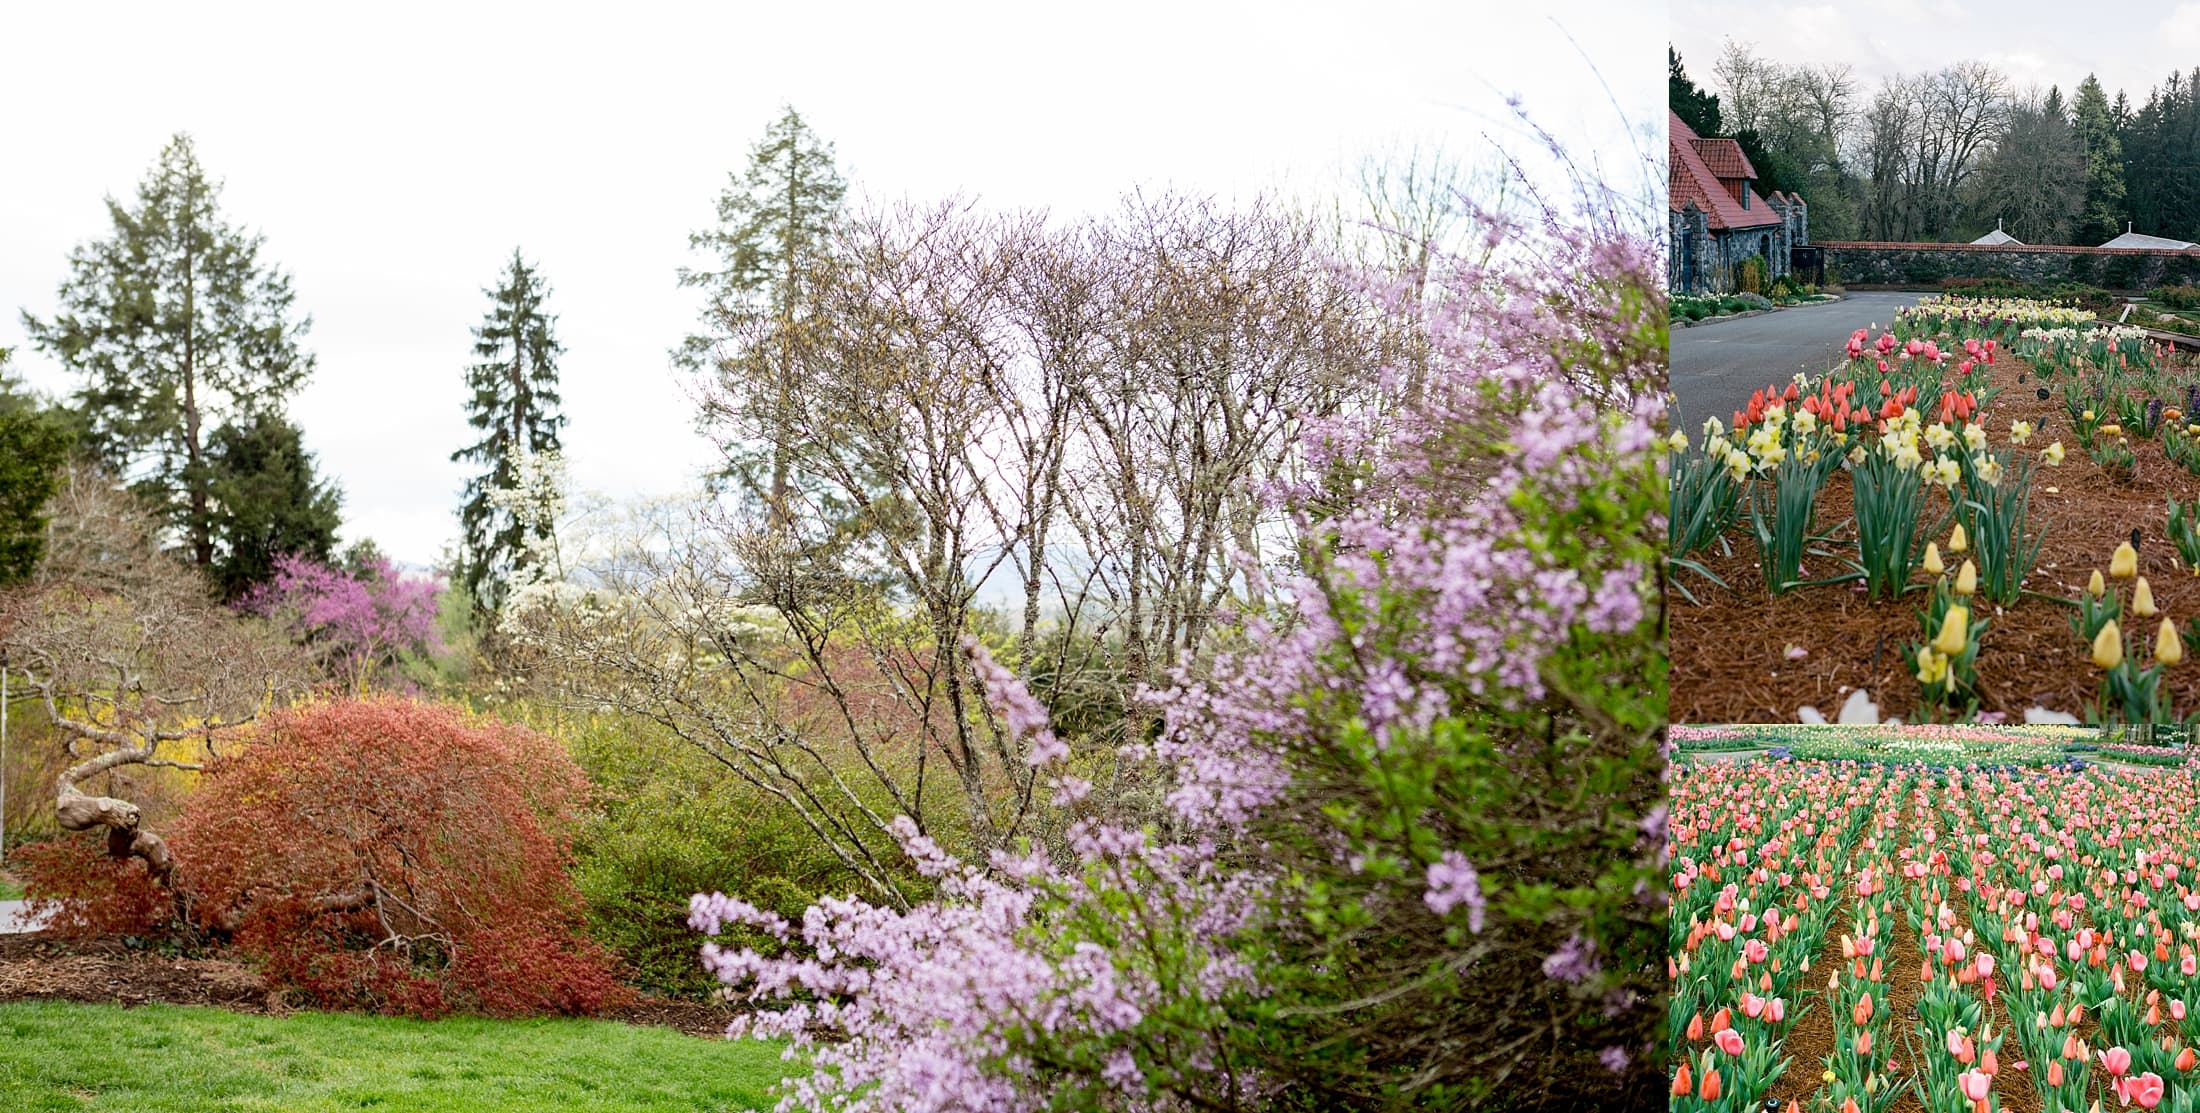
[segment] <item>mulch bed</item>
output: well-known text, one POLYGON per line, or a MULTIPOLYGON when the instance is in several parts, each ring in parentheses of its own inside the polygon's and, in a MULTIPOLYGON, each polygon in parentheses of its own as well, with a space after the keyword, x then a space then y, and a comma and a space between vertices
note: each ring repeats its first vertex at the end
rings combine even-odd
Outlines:
MULTIPOLYGON (((66 938, 44 933, 0 935, 0 1003, 22 1000, 55 1000, 113 1004, 130 1007, 152 1003, 219 1007, 243 1013, 282 1015, 294 1012, 260 975, 241 962, 217 957, 189 958, 168 956, 133 947, 120 938, 66 938)), ((645 997, 630 1006, 608 1012, 602 1018, 630 1024, 671 1028, 697 1037, 721 1037, 735 1012, 721 1003, 645 997)))
MULTIPOLYGON (((1866 603, 1859 583, 1797 588, 1775 598, 1766 593, 1745 519, 1726 535, 1733 552, 1722 557, 1715 546, 1694 556, 1729 586, 1723 589, 1689 572, 1677 573, 1698 602, 1670 596, 1670 719, 1695 723, 1796 721, 1799 706, 1814 705, 1831 720, 1853 688, 1867 689, 1884 715, 1913 719, 1920 692, 1905 647, 1921 640, 1917 615, 1925 593, 1910 593, 1897 602, 1866 603), (1806 651, 1798 660, 1785 656, 1790 645, 1806 651)), ((2061 468, 2039 467, 2034 472, 2030 513, 2047 527, 2038 565, 2025 586, 2044 594, 2074 599, 2094 568, 2106 569, 2117 543, 2139 530, 2140 573, 2148 577, 2157 606, 2181 627, 2200 614, 2200 579, 2181 566, 2165 532, 2166 499, 2200 496, 2200 478, 2168 461, 2157 440, 2129 437, 2138 464, 2132 482, 2116 483, 2084 453, 2057 392, 2039 401, 2028 363, 2003 355, 1991 371, 1992 384, 2003 388, 1981 421, 1994 447, 2005 447, 2013 419, 2035 425, 2030 451, 2061 440, 2068 454, 2061 468)), ((1981 616, 1990 619, 1977 663, 1984 710, 2018 721, 2034 705, 2081 716, 2100 685, 2087 645, 2072 631, 2073 607, 2026 596, 2004 610, 1985 605, 1981 616)), ((1836 554, 1855 552, 1849 478, 1839 471, 1818 494, 1816 531, 1832 530, 1832 540, 1815 546, 1836 554)), ((2189 715, 2200 707, 2200 645, 2187 645, 2188 661, 2170 669, 2164 683, 2176 710, 2189 715)), ((1827 557, 1808 556, 1804 568, 1811 578, 1838 574, 1848 567, 1827 557)), ((1948 501, 1936 491, 1926 505, 1921 532, 1946 512, 1948 501)), ((2143 627, 2148 660, 2157 618, 2143 627)))

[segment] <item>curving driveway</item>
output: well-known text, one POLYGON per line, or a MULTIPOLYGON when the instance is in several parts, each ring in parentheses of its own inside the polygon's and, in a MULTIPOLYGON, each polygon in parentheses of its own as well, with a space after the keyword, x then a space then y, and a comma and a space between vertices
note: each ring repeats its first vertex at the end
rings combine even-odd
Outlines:
POLYGON ((1926 294, 1911 292, 1857 292, 1837 302, 1794 307, 1746 318, 1672 329, 1670 347, 1670 382, 1678 401, 1679 420, 1674 424, 1694 437, 1707 416, 1726 418, 1757 388, 1786 382, 1797 370, 1815 374, 1842 361, 1845 342, 1857 327, 1888 328, 1899 308, 1917 303, 1926 294))

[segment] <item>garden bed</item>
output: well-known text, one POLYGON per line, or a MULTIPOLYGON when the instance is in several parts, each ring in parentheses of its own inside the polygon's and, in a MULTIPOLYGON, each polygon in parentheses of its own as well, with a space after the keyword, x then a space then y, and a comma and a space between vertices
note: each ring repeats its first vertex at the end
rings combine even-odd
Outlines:
MULTIPOLYGON (((2063 400, 2063 388, 2101 373, 2050 369, 2043 388, 2042 368, 2001 345, 1959 377, 1950 359, 1946 385, 1986 401, 1972 420, 1984 430, 1987 450, 2035 460, 2046 445, 2060 441, 2066 452, 2061 466, 2036 466, 2030 480, 2030 516, 2045 531, 2021 597, 2000 606, 1980 598, 1972 609, 1989 622, 1975 655, 1977 712, 2015 722, 2033 707, 2082 716, 2103 682, 2087 642, 2072 630, 2074 603, 2095 569, 2108 570, 2119 542, 2136 540, 2136 571, 2147 578, 2156 607, 2192 636, 2191 620, 2200 616, 2200 581, 2169 543, 2166 500, 2200 498, 2200 476, 2168 459, 2160 437, 2125 436, 2135 459, 2129 477, 2114 478, 2084 452, 2063 400), (2034 430, 2026 445, 2012 446, 2012 422, 2027 422, 2034 430)), ((1934 577, 1916 570, 1899 600, 1868 601, 1859 582, 1809 583, 1847 572, 1858 555, 1852 478, 1847 468, 1834 469, 1820 490, 1799 586, 1769 595, 1744 493, 1740 519, 1716 543, 1688 555, 1724 587, 1687 568, 1675 568, 1676 583, 1696 600, 1675 597, 1671 615, 1671 718, 1676 722, 1794 721, 1805 705, 1831 716, 1853 690, 1867 689, 1885 716, 1915 717, 1923 690, 1912 648, 1923 641, 1919 613, 1934 577)), ((2161 692, 2181 717, 2200 711, 2200 664, 2169 666, 2160 677, 2161 692)), ((1931 487, 1917 529, 1913 560, 1930 540, 1946 548, 1951 499, 1931 487)), ((2190 354, 2157 354, 2161 390, 2200 382, 2200 366, 2190 354)), ((2147 658, 2158 618, 2124 631, 2131 658, 2147 658)), ((2130 581, 2116 581, 2115 590, 2129 599, 2130 581)), ((1845 454, 1861 439, 1853 435, 1837 449, 1845 454)), ((1851 368, 1870 368, 1875 351, 1851 368)), ((1752 487, 1772 480, 1752 475, 1752 487)))
POLYGON ((1913 767, 1860 768, 1847 763, 1785 762, 1769 767, 1680 769, 1673 778, 1670 1042, 1677 1113, 1766 1107, 1890 1111, 1970 1109, 1979 1097, 2010 1113, 2056 1108, 2189 1108, 2200 1089, 2200 1059, 2190 1052, 2200 992, 2189 966, 2194 917, 2177 864, 2192 862, 2196 842, 2177 809, 2195 788, 2188 771, 2007 770, 1956 775, 1913 767), (2125 821, 2113 848, 2091 833, 2102 814, 2125 821), (2100 868, 2108 856, 2140 863, 2129 873, 2100 868))

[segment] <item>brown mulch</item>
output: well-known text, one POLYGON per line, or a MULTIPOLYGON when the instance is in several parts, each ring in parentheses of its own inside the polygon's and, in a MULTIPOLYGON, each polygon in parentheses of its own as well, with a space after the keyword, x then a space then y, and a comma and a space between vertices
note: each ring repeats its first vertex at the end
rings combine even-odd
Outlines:
MULTIPOLYGON (((172 957, 130 947, 118 938, 66 938, 44 933, 0 935, 0 1003, 22 1000, 54 1000, 134 1006, 152 1004, 212 1006, 251 1014, 282 1015, 296 1011, 259 975, 241 962, 219 957, 193 958, 172 957)), ((721 1037, 735 1012, 723 1003, 643 997, 631 1005, 607 1011, 601 1018, 641 1026, 665 1027, 700 1037, 721 1037)))
MULTIPOLYGON (((1831 720, 1853 688, 1867 688, 1885 716, 1914 717, 1919 689, 1903 650, 1918 640, 1923 592, 1908 593, 1898 602, 1866 603, 1859 583, 1798 588, 1768 599, 1745 520, 1728 533, 1730 556, 1711 549, 1694 556, 1729 586, 1723 589, 1689 572, 1677 573, 1699 602, 1670 597, 1670 719, 1696 723, 1796 721, 1799 706, 1814 705, 1831 720), (1808 654, 1794 661, 1784 655, 1791 644, 1808 654)), ((2200 613, 2200 579, 2182 567, 2165 533, 2166 499, 2200 497, 2200 478, 2169 462, 2156 439, 2129 437, 2138 464, 2131 483, 2114 482, 2083 451, 2060 401, 2061 374, 2048 400, 2037 399, 2038 382, 2026 362, 2003 355, 1992 369, 1992 383, 2003 388, 1981 421, 1993 446, 2005 447, 2012 420, 2030 420, 2038 431, 2026 448, 2034 451, 2060 439, 2068 454, 2062 467, 2034 470, 2031 517, 2048 528, 2028 589, 2074 599, 2095 567, 2105 571, 2116 545, 2139 529, 2140 573, 2148 577, 2157 606, 2181 627, 2200 613)), ((2005 609, 1983 606, 1991 625, 1983 636, 1978 668, 1984 711, 2005 713, 2014 722, 2032 705, 2079 715, 2100 686, 2087 646, 2072 630, 2073 607, 2028 595, 2005 609)), ((1824 551, 1855 556, 1849 479, 1838 472, 1818 495, 1816 530, 1833 532, 1824 551)), ((2192 660, 2169 670, 2165 682, 2175 708, 2186 715, 2200 708, 2200 663, 2192 660)), ((1823 556, 1805 556, 1808 576, 1823 577, 1847 571, 1847 565, 1823 556)), ((1921 532, 1945 514, 1948 500, 1936 492, 1928 501, 1921 532)), ((2148 659, 2157 618, 2144 627, 2148 659)))

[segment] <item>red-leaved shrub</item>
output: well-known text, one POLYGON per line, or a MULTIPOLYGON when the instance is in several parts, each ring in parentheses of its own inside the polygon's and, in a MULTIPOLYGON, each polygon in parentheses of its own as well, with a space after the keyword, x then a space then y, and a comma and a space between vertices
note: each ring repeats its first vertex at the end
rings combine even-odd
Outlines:
POLYGON ((118 858, 109 855, 104 832, 70 832, 59 837, 9 849, 8 864, 28 889, 30 915, 46 917, 46 930, 64 936, 151 934, 175 915, 174 897, 146 870, 144 862, 136 857, 118 858))
POLYGON ((460 1009, 496 1015, 595 1013, 625 998, 611 955, 582 935, 582 902, 570 878, 571 838, 588 785, 561 745, 535 732, 447 707, 390 697, 316 703, 273 714, 249 739, 211 764, 172 835, 193 920, 207 929, 233 932, 238 947, 259 960, 268 976, 321 1004, 429 1016, 460 1009))

